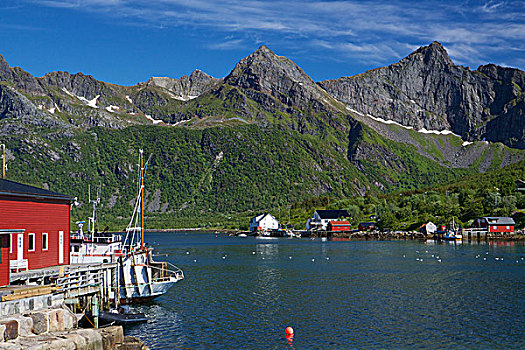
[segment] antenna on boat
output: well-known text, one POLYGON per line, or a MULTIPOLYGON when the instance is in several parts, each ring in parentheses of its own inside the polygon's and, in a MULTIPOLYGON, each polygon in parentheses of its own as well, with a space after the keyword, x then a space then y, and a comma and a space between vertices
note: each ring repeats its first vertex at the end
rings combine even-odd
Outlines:
POLYGON ((96 214, 96 207, 100 202, 100 187, 97 192, 96 199, 92 200, 91 197, 90 185, 88 185, 88 199, 89 203, 93 203, 93 212, 92 217, 89 217, 88 226, 88 233, 93 234, 95 230, 96 214))

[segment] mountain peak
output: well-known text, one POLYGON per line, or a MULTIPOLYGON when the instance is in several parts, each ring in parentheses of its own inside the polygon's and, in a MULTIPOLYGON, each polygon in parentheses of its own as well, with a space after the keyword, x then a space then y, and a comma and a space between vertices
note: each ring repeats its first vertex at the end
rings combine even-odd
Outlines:
POLYGON ((271 54, 275 55, 276 54, 265 45, 264 44, 260 46, 254 53, 258 53, 271 54))
POLYGON ((408 56, 409 58, 413 55, 423 55, 423 59, 426 64, 433 62, 442 62, 448 65, 452 65, 454 64, 450 58, 446 50, 440 42, 434 41, 430 45, 421 47, 415 51, 415 52, 408 56))
POLYGON ((266 46, 262 44, 257 50, 250 55, 242 59, 225 79, 226 83, 233 85, 260 90, 270 91, 277 87, 279 89, 284 81, 290 81, 284 85, 289 85, 293 82, 308 85, 315 85, 311 78, 299 67, 292 61, 284 57, 277 55, 266 46))

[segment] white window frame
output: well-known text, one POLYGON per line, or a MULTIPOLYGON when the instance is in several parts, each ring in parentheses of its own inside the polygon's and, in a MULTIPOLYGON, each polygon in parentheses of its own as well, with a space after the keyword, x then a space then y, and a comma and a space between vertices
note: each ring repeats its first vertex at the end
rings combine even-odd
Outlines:
POLYGON ((49 237, 48 233, 44 232, 46 233, 42 233, 42 251, 48 251, 49 247, 49 242, 48 237, 49 237), (44 241, 45 243, 45 248, 44 245, 44 241), (45 236, 45 240, 44 238, 45 236))
POLYGON ((11 255, 13 252, 13 238, 14 234, 12 232, 10 235, 10 251, 9 251, 11 255))
POLYGON ((35 238, 35 233, 29 233, 28 236, 28 252, 34 252, 36 247, 35 246, 36 241, 35 238), (33 245, 32 249, 30 249, 30 242, 32 237, 33 245))

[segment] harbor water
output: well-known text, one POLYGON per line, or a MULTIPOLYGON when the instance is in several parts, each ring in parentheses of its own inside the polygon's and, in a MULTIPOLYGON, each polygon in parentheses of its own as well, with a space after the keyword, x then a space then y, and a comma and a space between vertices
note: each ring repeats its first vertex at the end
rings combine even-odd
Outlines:
POLYGON ((412 241, 329 241, 318 239, 258 239, 251 237, 230 237, 223 234, 180 232, 176 233, 147 233, 147 241, 154 246, 156 254, 168 254, 157 259, 171 262, 184 270, 185 279, 175 285, 166 295, 138 308, 151 317, 149 322, 126 329, 126 334, 138 336, 152 349, 353 349, 388 348, 435 349, 439 348, 484 349, 525 349, 525 245, 516 243, 428 243, 412 241), (294 339, 284 337, 287 325, 295 329, 294 339))

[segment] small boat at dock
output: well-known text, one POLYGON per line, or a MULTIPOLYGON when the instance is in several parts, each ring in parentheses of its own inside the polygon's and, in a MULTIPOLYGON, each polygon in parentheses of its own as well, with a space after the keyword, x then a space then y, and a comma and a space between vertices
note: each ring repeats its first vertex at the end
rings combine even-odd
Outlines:
MULTIPOLYGON (((149 319, 144 313, 140 312, 133 312, 125 304, 115 309, 112 309, 108 311, 102 311, 102 310, 98 312, 98 322, 99 326, 117 325, 126 326, 147 322, 149 319)), ((94 322, 94 316, 92 312, 86 312, 83 316, 79 321, 82 326, 88 327, 93 326, 94 322)))
POLYGON ((450 229, 446 230, 444 234, 443 235, 442 239, 446 241, 462 241, 462 235, 460 232, 458 227, 456 227, 455 221, 453 217, 451 224, 450 225, 450 229))

